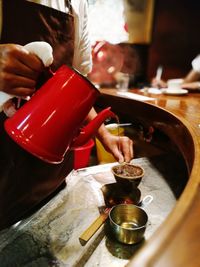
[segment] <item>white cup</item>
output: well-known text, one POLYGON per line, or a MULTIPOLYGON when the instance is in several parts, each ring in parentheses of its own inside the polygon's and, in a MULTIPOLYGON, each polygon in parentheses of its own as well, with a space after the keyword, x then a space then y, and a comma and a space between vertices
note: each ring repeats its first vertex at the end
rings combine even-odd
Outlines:
POLYGON ((167 82, 168 90, 179 90, 183 88, 181 87, 183 83, 183 79, 179 78, 175 79, 169 79, 167 82))

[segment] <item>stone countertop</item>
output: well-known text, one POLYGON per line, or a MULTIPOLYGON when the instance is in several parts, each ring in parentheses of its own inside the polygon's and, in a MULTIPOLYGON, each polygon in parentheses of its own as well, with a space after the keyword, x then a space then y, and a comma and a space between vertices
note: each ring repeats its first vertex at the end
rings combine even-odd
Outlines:
MULTIPOLYGON (((61 191, 43 207, 31 216, 7 229, 0 232, 0 267, 27 266, 55 266, 78 267, 85 266, 89 267, 100 266, 118 267, 125 266, 129 259, 133 254, 142 244, 136 245, 123 245, 105 235, 108 226, 107 222, 102 226, 85 246, 80 246, 79 237, 94 220, 98 217, 99 213, 98 207, 104 205, 104 199, 100 188, 105 184, 114 183, 115 179, 110 171, 110 167, 116 163, 95 166, 71 172, 66 178, 67 186, 61 191)), ((144 168, 145 174, 139 187, 141 194, 141 199, 148 194, 152 195, 154 199, 152 203, 144 208, 149 216, 149 223, 146 230, 144 243, 151 236, 168 215, 176 203, 176 197, 167 180, 170 175, 170 179, 175 179, 174 165, 169 162, 168 167, 171 166, 171 173, 169 170, 165 172, 162 168, 158 170, 148 158, 133 159, 133 163, 140 165, 144 168)), ((166 166, 162 158, 160 165, 166 166)))

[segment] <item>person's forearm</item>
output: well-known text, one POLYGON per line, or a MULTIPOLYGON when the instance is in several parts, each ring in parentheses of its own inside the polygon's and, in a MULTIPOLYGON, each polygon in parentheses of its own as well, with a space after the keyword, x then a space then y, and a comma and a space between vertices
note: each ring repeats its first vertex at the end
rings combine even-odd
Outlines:
POLYGON ((184 83, 188 83, 192 82, 197 81, 200 79, 200 73, 196 72, 193 70, 191 70, 186 76, 184 79, 184 83))
MULTIPOLYGON (((98 139, 99 137, 100 141, 103 137, 104 136, 107 134, 109 134, 109 133, 104 124, 103 122, 102 124, 97 131, 96 135, 98 139)), ((97 113, 94 108, 92 108, 89 113, 87 117, 87 120, 90 121, 96 117, 97 115, 97 113)))
MULTIPOLYGON (((100 127, 97 129, 96 133, 96 137, 100 140, 104 147, 108 152, 112 153, 116 160, 122 163, 124 161, 128 162, 132 159, 134 155, 133 148, 133 142, 130 138, 126 136, 121 136, 119 139, 119 136, 116 136, 110 133, 104 124, 103 122, 100 127)), ((97 116, 97 114, 94 108, 92 108, 89 113, 87 117, 87 121, 88 119, 89 121, 93 119, 97 116)))

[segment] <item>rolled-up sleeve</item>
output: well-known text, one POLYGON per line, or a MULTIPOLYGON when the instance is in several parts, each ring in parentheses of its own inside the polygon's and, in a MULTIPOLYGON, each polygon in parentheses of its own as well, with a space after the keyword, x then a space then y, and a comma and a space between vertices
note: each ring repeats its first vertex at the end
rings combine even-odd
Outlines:
POLYGON ((74 9, 75 25, 75 46, 73 62, 73 67, 75 68, 84 75, 86 75, 91 71, 92 67, 92 66, 91 43, 89 34, 88 21, 88 6, 87 1, 83 0, 77 0, 79 1, 74 0, 72 3, 74 9))

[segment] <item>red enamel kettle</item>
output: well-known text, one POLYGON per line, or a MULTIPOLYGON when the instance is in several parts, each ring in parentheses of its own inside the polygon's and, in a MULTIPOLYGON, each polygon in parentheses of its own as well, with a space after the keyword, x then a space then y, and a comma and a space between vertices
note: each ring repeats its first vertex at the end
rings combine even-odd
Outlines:
POLYGON ((90 81, 75 70, 63 64, 52 76, 31 98, 28 102, 23 105, 12 117, 7 119, 4 125, 7 132, 13 140, 26 150, 37 157, 47 162, 56 164, 62 162, 65 154, 70 148, 83 145, 85 143, 92 137, 107 117, 117 117, 109 108, 103 110, 87 125, 81 129, 84 121, 91 108, 92 108, 100 92, 98 90, 90 81))

